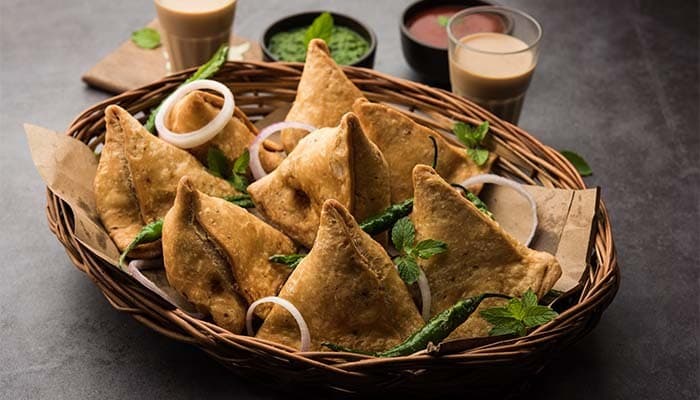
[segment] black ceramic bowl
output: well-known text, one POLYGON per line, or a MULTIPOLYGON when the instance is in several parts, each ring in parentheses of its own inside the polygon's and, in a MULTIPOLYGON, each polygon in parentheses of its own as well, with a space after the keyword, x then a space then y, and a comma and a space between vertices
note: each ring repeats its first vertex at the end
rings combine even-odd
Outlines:
POLYGON ((449 69, 448 52, 447 48, 436 47, 422 42, 417 39, 409 32, 408 25, 416 15, 422 11, 439 6, 446 6, 459 5, 465 8, 488 5, 492 5, 494 3, 476 0, 424 0, 414 3, 406 8, 401 18, 400 23, 402 49, 404 57, 409 65, 418 73, 425 82, 440 86, 445 86, 449 85, 449 69))
MULTIPOLYGON (((267 46, 271 37, 277 33, 311 25, 315 18, 319 16, 323 11, 311 11, 292 15, 282 18, 271 25, 264 31, 261 42, 261 46, 265 61, 280 61, 272 54, 267 46)), ((373 68, 377 44, 376 36, 372 29, 355 19, 345 15, 331 12, 335 25, 346 27, 354 31, 368 41, 370 45, 366 54, 362 57, 350 65, 360 67, 373 68)))

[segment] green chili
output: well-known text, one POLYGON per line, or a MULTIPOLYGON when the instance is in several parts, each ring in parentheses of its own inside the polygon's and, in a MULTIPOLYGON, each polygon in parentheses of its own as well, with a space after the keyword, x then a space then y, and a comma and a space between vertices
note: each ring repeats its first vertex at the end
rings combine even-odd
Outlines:
POLYGON ((223 199, 236 205, 243 208, 255 208, 255 205, 250 195, 246 193, 238 194, 229 196, 225 196, 223 199))
POLYGON ((366 219, 360 223, 360 228, 371 236, 389 229, 393 226, 396 221, 410 214, 413 208, 413 197, 397 204, 393 204, 379 214, 366 219))
POLYGON ((130 252, 137 246, 144 243, 154 242, 160 239, 162 235, 163 219, 159 219, 148 224, 143 227, 122 253, 119 258, 119 268, 123 267, 124 261, 128 254, 130 252))
MULTIPOLYGON (((214 54, 208 62, 199 67, 200 68, 180 86, 191 82, 197 80, 207 79, 214 75, 227 60, 228 46, 222 45, 214 54)), ((153 109, 152 109, 148 119, 144 126, 150 133, 155 133, 155 118, 162 104, 162 103, 153 109)))
POLYGON ((487 293, 458 301, 451 307, 436 315, 427 322, 424 327, 414 333, 402 343, 386 351, 375 353, 370 353, 351 349, 331 343, 322 343, 322 345, 336 351, 350 352, 354 353, 372 355, 378 357, 393 357, 409 355, 421 350, 425 349, 430 342, 435 344, 439 343, 443 340, 460 325, 465 322, 468 318, 477 308, 482 301, 487 298, 500 298, 509 299, 510 297, 502 294, 487 293))
POLYGON ((480 198, 464 187, 459 184, 452 183, 451 186, 462 190, 465 197, 471 202, 483 213, 491 219, 495 219, 493 215, 490 211, 487 206, 480 198))

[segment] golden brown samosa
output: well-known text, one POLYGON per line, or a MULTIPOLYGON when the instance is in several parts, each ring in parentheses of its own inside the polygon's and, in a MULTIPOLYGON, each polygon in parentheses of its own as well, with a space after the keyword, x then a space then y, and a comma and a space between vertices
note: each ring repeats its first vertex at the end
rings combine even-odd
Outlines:
MULTIPOLYGON (((416 232, 416 241, 430 238, 447 243, 447 251, 420 262, 430 284, 432 300, 431 316, 441 312, 461 299, 487 292, 498 293, 519 297, 530 287, 540 298, 551 289, 561 275, 561 267, 553 255, 527 248, 502 229, 498 223, 487 217, 428 166, 419 165, 414 168, 413 179, 415 190, 414 206, 412 216, 416 232)), ((489 330, 488 324, 476 312, 452 334, 450 338, 486 336, 489 330)), ((487 299, 480 307, 491 307, 505 300, 487 299)))
POLYGON ((303 138, 293 152, 270 174, 247 187, 259 212, 277 228, 310 249, 316 235, 322 204, 329 199, 336 199, 360 221, 378 213, 390 205, 389 176, 387 165, 377 147, 369 141, 362 131, 358 120, 351 112, 342 117, 339 127, 320 129, 303 138))
MULTIPOLYGON (((300 311, 309 328, 311 342, 310 351, 326 350, 320 343, 328 342, 368 352, 382 351, 397 345, 421 327, 424 323, 395 267, 384 249, 361 229, 345 208, 336 200, 328 200, 323 205, 317 241, 310 252, 293 272, 280 292, 279 296, 289 301, 300 311)), ((296 322, 284 308, 275 305, 257 333, 256 337, 284 344, 297 349, 300 345, 300 336, 296 322)))
MULTIPOLYGON (((134 238, 145 224, 141 214, 124 150, 124 144, 126 132, 143 129, 139 122, 118 106, 109 106, 105 111, 106 133, 104 146, 102 150, 94 182, 94 188, 97 211, 102 223, 119 249, 122 252, 134 238)), ((140 245, 130 252, 131 256, 138 258, 150 258, 161 254, 160 241, 140 245)))
MULTIPOLYGON (((279 291, 290 272, 287 266, 271 263, 267 258, 274 254, 293 254, 296 250, 291 240, 243 209, 222 199, 211 197, 196 190, 189 178, 185 177, 179 183, 175 204, 167 214, 163 226, 163 251, 166 273, 169 283, 201 311, 211 315, 217 324, 236 333, 242 330, 248 303, 263 297, 276 295, 279 291)), ((269 306, 256 309, 257 315, 264 317, 269 311, 269 306)))
POLYGON ((143 221, 147 223, 163 217, 173 204, 178 183, 183 176, 188 176, 197 189, 216 197, 222 197, 238 193, 230 183, 209 173, 191 154, 162 140, 151 134, 126 111, 117 106, 110 106, 107 113, 108 125, 113 122, 109 118, 117 118, 122 125, 124 136, 124 153, 130 173, 131 180, 143 221))
MULTIPOLYGON (((303 72, 300 79, 295 100, 285 120, 309 124, 317 128, 330 127, 336 126, 344 114, 352 110, 352 104, 356 99, 364 97, 360 90, 349 80, 342 70, 331 57, 328 47, 322 39, 313 39, 309 43, 303 72)), ((296 146, 300 139, 309 133, 299 129, 284 129, 281 133, 282 142, 287 153, 291 152, 296 146)))
MULTIPOLYGON (((202 128, 217 116, 223 106, 223 98, 200 90, 189 93, 175 103, 166 118, 166 126, 175 133, 188 133, 202 128)), ((215 146, 231 161, 237 159, 250 144, 254 140, 257 130, 250 122, 247 117, 237 106, 232 117, 223 130, 207 143, 188 150, 202 163, 206 163, 209 146, 215 146)))
MULTIPOLYGON (((431 165, 434 157, 434 149, 430 136, 436 139, 438 150, 438 162, 436 168, 437 172, 450 183, 459 183, 472 176, 489 172, 496 155, 491 151, 488 161, 482 166, 478 166, 467 154, 464 148, 451 143, 434 130, 419 124, 391 107, 377 103, 373 103, 361 98, 354 103, 353 110, 360 120, 363 130, 373 143, 377 145, 388 163, 391 177, 391 197, 393 204, 409 198, 413 196, 412 177, 413 167, 419 164, 431 165)), ((483 185, 475 185, 469 189, 477 194, 483 185)))

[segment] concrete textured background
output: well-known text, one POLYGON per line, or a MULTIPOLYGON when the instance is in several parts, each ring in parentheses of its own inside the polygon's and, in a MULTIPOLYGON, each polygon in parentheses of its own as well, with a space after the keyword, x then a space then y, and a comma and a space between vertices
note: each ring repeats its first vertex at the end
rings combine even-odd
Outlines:
MULTIPOLYGON (((533 14, 546 29, 542 55, 524 108, 521 125, 551 147, 573 149, 586 157, 596 173, 586 184, 602 186, 602 196, 610 209, 622 273, 622 288, 593 333, 555 359, 533 383, 529 395, 544 399, 697 399, 699 395, 699 350, 700 170, 698 160, 700 148, 698 81, 698 3, 693 1, 599 1, 551 0, 543 1, 502 1, 533 14)), ((0 399, 232 398, 261 399, 282 397, 276 388, 253 385, 232 376, 197 349, 163 338, 113 309, 88 279, 72 267, 60 244, 50 234, 44 217, 44 187, 32 165, 21 124, 27 121, 61 131, 83 109, 109 96, 84 86, 79 79, 82 73, 155 15, 151 1, 1 0, 0 7, 0 174, 2 181, 0 223, 0 334, 0 399)), ((375 29, 380 39, 376 69, 401 77, 415 78, 401 55, 397 20, 408 1, 302 1, 240 0, 234 31, 258 39, 264 27, 285 14, 311 9, 331 9, 359 17, 375 29)))

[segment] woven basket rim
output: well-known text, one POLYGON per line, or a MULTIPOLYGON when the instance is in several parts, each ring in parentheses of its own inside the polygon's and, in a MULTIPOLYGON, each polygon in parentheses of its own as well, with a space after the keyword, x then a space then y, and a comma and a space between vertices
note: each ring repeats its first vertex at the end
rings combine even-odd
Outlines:
MULTIPOLYGON (((102 260, 79 242, 74 235, 70 207, 47 187, 47 216, 50 228, 62 243, 75 266, 89 276, 116 309, 128 313, 150 328, 170 338, 197 346, 226 366, 243 373, 241 367, 253 373, 285 374, 303 382, 305 378, 283 366, 313 371, 317 376, 305 380, 314 385, 324 384, 333 390, 364 391, 355 386, 409 388, 417 370, 434 367, 438 372, 445 364, 459 366, 496 365, 505 361, 535 363, 537 371, 552 357, 545 352, 561 349, 579 339, 594 327, 603 311, 618 291, 620 277, 609 218, 604 202, 600 200, 593 242, 596 265, 589 268, 585 279, 574 294, 575 302, 553 321, 536 329, 526 336, 488 343, 462 350, 433 348, 409 356, 390 358, 378 358, 346 353, 314 352, 300 353, 282 345, 228 332, 210 322, 199 320, 180 310, 172 308, 128 276, 102 260)), ((421 123, 437 128, 448 119, 474 123, 480 120, 489 120, 495 141, 523 159, 518 161, 536 170, 535 176, 527 176, 512 160, 504 159, 502 168, 514 177, 531 184, 578 189, 586 188, 581 177, 570 163, 558 152, 541 143, 525 131, 501 120, 472 103, 449 92, 363 68, 343 67, 346 74, 372 101, 399 102, 423 113, 411 115, 421 123)), ((303 63, 226 62, 215 78, 232 88, 237 97, 237 103, 252 119, 264 116, 272 110, 272 105, 289 101, 293 97, 303 63)), ((120 104, 133 114, 153 107, 191 73, 191 69, 105 100, 83 111, 71 123, 65 133, 95 148, 102 140, 103 112, 107 105, 120 104)))

